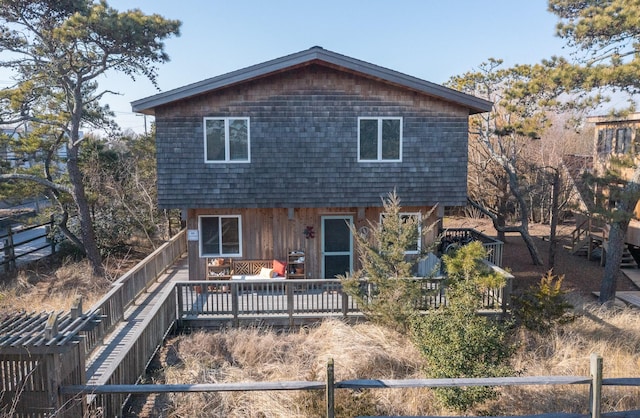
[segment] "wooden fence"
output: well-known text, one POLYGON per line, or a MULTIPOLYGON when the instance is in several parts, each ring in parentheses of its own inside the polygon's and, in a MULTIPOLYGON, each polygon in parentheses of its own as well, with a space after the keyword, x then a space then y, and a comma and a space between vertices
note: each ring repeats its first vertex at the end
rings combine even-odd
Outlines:
POLYGON ((85 381, 85 358, 84 345, 79 342, 81 332, 94 327, 99 323, 99 318, 94 314, 82 314, 82 307, 76 304, 69 314, 52 313, 30 314, 23 312, 18 312, 4 318, 0 325, 0 389, 0 416, 39 417, 52 416, 62 411, 68 416, 82 416, 83 406, 81 402, 75 402, 72 396, 59 394, 58 389, 62 386, 85 381))
MULTIPOLYGON (((583 406, 590 414, 552 412, 543 416, 548 417, 583 418, 618 417, 627 417, 640 416, 640 411, 624 411, 606 414, 601 414, 602 386, 640 386, 640 378, 617 378, 603 379, 603 360, 598 354, 592 354, 590 361, 590 376, 539 376, 484 378, 420 379, 400 380, 363 379, 334 382, 334 362, 329 360, 325 381, 246 382, 214 384, 170 384, 114 385, 73 385, 62 387, 61 392, 67 395, 76 395, 81 393, 108 394, 129 394, 217 392, 242 391, 261 391, 324 390, 325 396, 326 418, 334 418, 335 402, 335 389, 348 389, 352 390, 396 388, 427 388, 483 386, 493 387, 504 386, 523 386, 590 385, 589 404, 583 406)), ((521 418, 534 417, 534 415, 526 415, 521 418)))
POLYGON ((60 241, 54 237, 50 236, 50 232, 54 229, 54 222, 53 217, 50 221, 43 223, 26 227, 24 226, 13 229, 10 224, 7 228, 7 234, 0 234, 0 241, 2 244, 2 260, 0 263, 3 267, 5 272, 16 270, 17 261, 38 251, 46 249, 50 249, 52 255, 56 252, 56 246, 60 241), (22 251, 18 251, 21 247, 31 243, 35 243, 38 241, 44 242, 36 245, 32 248, 22 251), (34 231, 32 234, 25 234, 30 231, 34 231), (41 232, 36 231, 41 228, 43 228, 41 232))
MULTIPOLYGON (((102 342, 105 336, 124 318, 125 312, 139 294, 143 292, 186 251, 186 234, 183 230, 114 283, 112 290, 84 315, 79 301, 68 315, 52 314, 32 314, 18 313, 16 317, 4 318, 0 323, 0 379, 2 394, 0 398, 0 414, 23 417, 82 416, 87 412, 85 394, 73 396, 59 392, 62 385, 86 384, 86 362, 93 349, 102 342)), ((176 300, 173 287, 169 286, 158 298, 162 300, 146 318, 138 333, 129 340, 117 360, 118 365, 104 375, 104 383, 135 383, 145 371, 149 361, 175 323, 176 317, 176 300)), ((94 406, 104 411, 119 411, 125 395, 104 398, 99 396, 88 397, 94 406)))
MULTIPOLYGON (((167 335, 174 328, 176 321, 176 298, 170 289, 157 297, 161 301, 145 319, 138 332, 129 339, 123 342, 124 346, 120 351, 118 358, 113 359, 113 364, 118 365, 101 376, 99 383, 106 385, 135 384, 144 374, 149 364, 159 347, 161 347, 167 335)), ((123 393, 105 396, 105 395, 90 393, 87 399, 87 404, 90 410, 98 416, 98 411, 105 416, 121 415, 123 406, 129 394, 123 393)))

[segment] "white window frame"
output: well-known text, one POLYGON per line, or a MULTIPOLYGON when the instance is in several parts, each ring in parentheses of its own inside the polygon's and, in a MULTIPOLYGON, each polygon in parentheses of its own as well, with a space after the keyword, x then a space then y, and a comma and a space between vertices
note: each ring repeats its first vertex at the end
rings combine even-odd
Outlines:
POLYGON ((201 258, 206 257, 242 257, 242 219, 241 215, 200 215, 198 218, 199 244, 199 253, 201 258), (223 219, 234 218, 238 220, 238 253, 222 253, 223 244, 222 241, 222 234, 220 234, 219 241, 219 247, 222 252, 218 254, 204 253, 203 248, 203 234, 202 219, 205 218, 219 218, 219 230, 222 230, 221 220, 223 219))
POLYGON ((203 131, 204 159, 205 163, 217 164, 224 163, 250 163, 251 159, 251 148, 250 144, 251 140, 250 129, 250 117, 204 117, 203 122, 203 131), (224 121, 225 139, 225 160, 207 160, 207 129, 206 125, 208 120, 220 121, 224 121), (229 126, 231 120, 245 120, 247 124, 247 160, 230 160, 230 143, 229 126))
POLYGON ((402 162, 403 146, 403 117, 391 117, 385 116, 383 117, 358 117, 357 124, 357 134, 358 138, 357 149, 357 156, 358 162, 402 162), (360 159, 360 146, 361 142, 360 133, 361 120, 376 120, 378 123, 377 148, 377 159, 360 159), (399 159, 382 159, 382 129, 384 120, 400 120, 399 129, 400 129, 399 136, 399 159))
MULTIPOLYGON (((415 250, 404 251, 404 255, 416 255, 421 253, 422 249, 422 216, 420 211, 416 212, 401 212, 397 215, 401 218, 404 216, 409 217, 415 217, 417 221, 418 230, 417 245, 417 249, 415 250)), ((379 221, 381 225, 384 218, 384 213, 381 213, 379 221)))

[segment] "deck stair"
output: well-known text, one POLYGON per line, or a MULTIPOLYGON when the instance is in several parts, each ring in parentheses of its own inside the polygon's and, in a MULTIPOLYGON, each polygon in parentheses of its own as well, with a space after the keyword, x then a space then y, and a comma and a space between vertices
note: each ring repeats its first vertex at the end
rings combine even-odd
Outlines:
MULTIPOLYGON (((608 248, 607 228, 596 226, 594 220, 590 218, 582 219, 572 232, 572 241, 570 251, 573 255, 585 256, 590 260, 594 258, 599 258, 601 265, 604 265, 606 252, 608 248)), ((639 268, 637 260, 627 244, 624 246, 620 268, 639 268)), ((636 251, 640 256, 640 250, 636 251)))

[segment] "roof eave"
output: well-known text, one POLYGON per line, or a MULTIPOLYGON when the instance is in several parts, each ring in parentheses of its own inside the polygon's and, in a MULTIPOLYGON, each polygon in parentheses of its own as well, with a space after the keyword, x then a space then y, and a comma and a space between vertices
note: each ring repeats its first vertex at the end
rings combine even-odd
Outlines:
POLYGON ((475 114, 490 111, 492 107, 491 102, 395 71, 317 47, 313 48, 208 79, 131 102, 133 112, 155 115, 155 108, 169 103, 206 93, 258 78, 263 77, 301 65, 308 65, 315 62, 323 62, 340 67, 423 93, 427 95, 454 102, 468 108, 470 114, 475 114))

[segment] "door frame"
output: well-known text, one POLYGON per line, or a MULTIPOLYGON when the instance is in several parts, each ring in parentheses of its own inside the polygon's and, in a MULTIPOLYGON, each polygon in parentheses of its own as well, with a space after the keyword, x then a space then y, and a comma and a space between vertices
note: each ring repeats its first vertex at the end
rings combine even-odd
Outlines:
MULTIPOLYGON (((354 216, 345 214, 341 215, 335 214, 337 215, 321 215, 321 246, 320 250, 321 256, 320 263, 321 277, 325 279, 325 255, 327 254, 325 251, 325 235, 326 231, 325 224, 325 220, 334 219, 348 220, 350 226, 354 225, 354 216)), ((354 242, 353 235, 349 229, 349 252, 332 252, 328 255, 349 255, 349 271, 353 273, 354 257, 354 242)))

